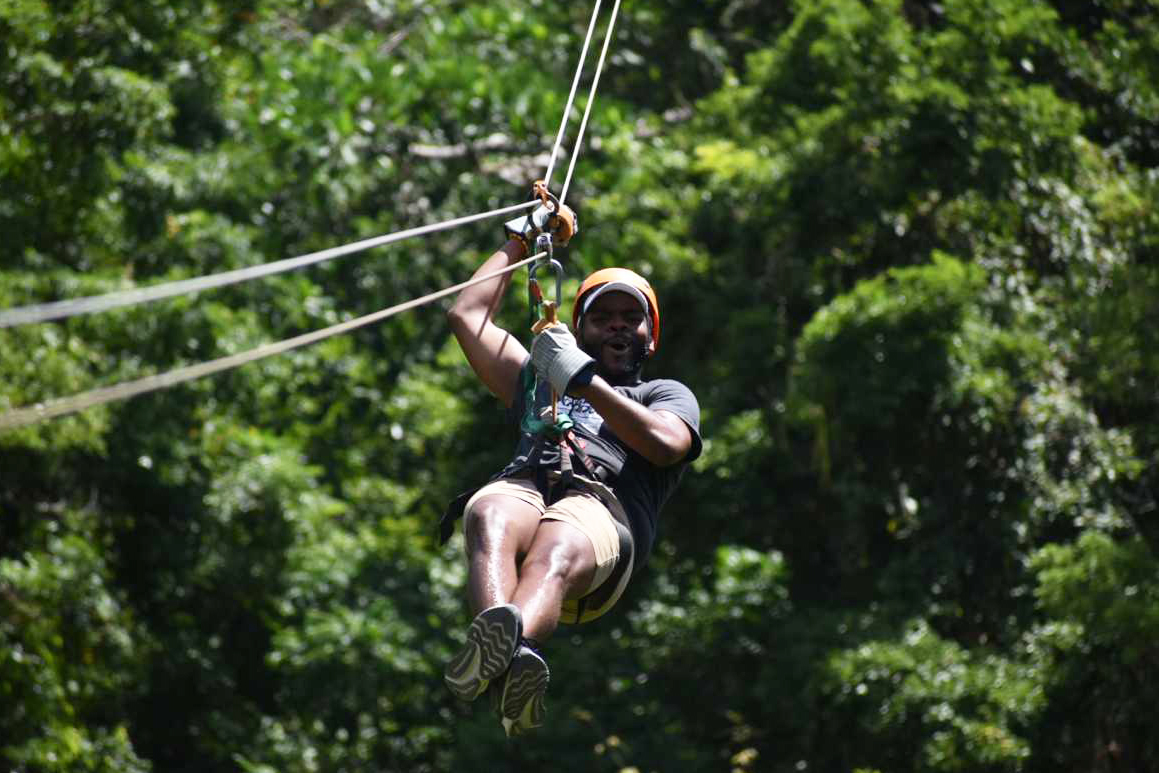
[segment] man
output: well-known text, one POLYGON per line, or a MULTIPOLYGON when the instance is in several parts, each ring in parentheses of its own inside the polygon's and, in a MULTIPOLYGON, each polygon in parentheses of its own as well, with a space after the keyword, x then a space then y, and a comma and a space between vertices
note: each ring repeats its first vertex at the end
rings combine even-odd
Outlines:
MULTIPOLYGON (((626 269, 605 269, 594 274, 581 285, 572 319, 577 338, 561 323, 535 335, 531 353, 492 319, 510 283, 510 273, 462 291, 448 314, 453 332, 480 380, 505 404, 521 429, 515 457, 490 483, 455 500, 444 521, 444 540, 461 514, 469 563, 468 594, 474 617, 463 648, 449 662, 444 675, 448 688, 461 699, 472 700, 488 690, 508 736, 542 724, 549 669, 539 648, 560 622, 575 623, 591 620, 609 610, 650 555, 659 510, 673 492, 685 467, 700 454, 699 407, 690 389, 672 380, 641 381, 642 366, 660 342, 660 316, 655 295, 645 279, 626 269), (559 395, 555 424, 551 419, 552 391, 559 395)), ((541 229, 552 231, 557 243, 567 243, 559 231, 531 217, 508 223, 509 241, 477 270, 476 276, 492 273, 523 259, 541 229)))

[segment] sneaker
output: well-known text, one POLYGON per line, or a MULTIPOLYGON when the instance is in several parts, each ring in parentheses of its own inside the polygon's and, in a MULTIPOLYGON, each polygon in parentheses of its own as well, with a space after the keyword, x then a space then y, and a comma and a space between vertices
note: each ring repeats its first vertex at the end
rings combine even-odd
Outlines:
POLYGON ((507 737, 520 734, 543 724, 545 713, 544 699, 550 676, 549 669, 543 657, 537 650, 525 643, 521 643, 513 658, 506 674, 490 688, 492 704, 502 723, 507 737))
POLYGON ((491 681, 505 672, 514 657, 522 635, 522 621, 518 607, 508 604, 485 609, 476 616, 468 630, 466 643, 447 664, 444 671, 444 680, 449 690, 461 700, 472 701, 485 691, 491 681))

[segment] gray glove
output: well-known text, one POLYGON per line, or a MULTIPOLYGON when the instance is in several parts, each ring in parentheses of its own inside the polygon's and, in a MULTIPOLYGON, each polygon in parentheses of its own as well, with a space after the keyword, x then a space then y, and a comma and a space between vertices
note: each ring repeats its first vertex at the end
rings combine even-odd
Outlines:
POLYGON ((559 395, 566 394, 567 388, 574 378, 596 361, 580 349, 575 338, 564 323, 558 323, 545 328, 533 339, 531 349, 531 361, 539 377, 548 381, 559 395))

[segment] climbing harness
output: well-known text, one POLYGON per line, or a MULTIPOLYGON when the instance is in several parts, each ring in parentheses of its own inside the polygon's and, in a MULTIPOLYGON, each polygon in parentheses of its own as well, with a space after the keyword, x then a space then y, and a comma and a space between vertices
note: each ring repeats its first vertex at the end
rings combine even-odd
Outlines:
MULTIPOLYGON (((575 435, 574 423, 568 413, 560 409, 560 395, 550 386, 550 404, 539 409, 537 397, 540 391, 540 380, 533 368, 525 368, 523 375, 524 411, 520 427, 535 439, 527 464, 534 471, 536 484, 549 506, 558 500, 574 483, 575 473, 572 459, 573 454, 587 475, 598 481, 602 478, 575 435), (548 443, 556 444, 558 450, 559 472, 549 473, 539 462, 548 443)), ((537 236, 536 247, 542 257, 528 269, 528 283, 530 326, 532 333, 537 335, 550 326, 559 324, 558 311, 562 298, 563 266, 554 257, 553 236, 549 231, 537 236), (555 292, 552 301, 544 298, 538 275, 545 268, 554 275, 555 292)), ((544 181, 537 181, 533 187, 534 193, 557 212, 562 208, 558 200, 547 190, 544 181)), ((564 225, 560 216, 557 226, 574 228, 574 224, 564 225)))
MULTIPOLYGON (((635 545, 628 517, 611 487, 614 481, 611 472, 592 460, 577 435, 575 423, 567 412, 559 408, 559 396, 553 388, 544 389, 533 367, 523 369, 521 387, 523 394, 524 413, 520 424, 521 430, 534 438, 525 464, 532 480, 548 508, 572 490, 578 489, 598 498, 607 508, 617 535, 619 557, 608 578, 595 590, 579 599, 566 601, 561 610, 561 621, 573 624, 590 621, 604 614, 630 579, 635 569, 635 545), (541 462, 548 448, 553 445, 556 449, 559 469, 550 469, 541 462), (550 405, 539 408, 537 397, 541 391, 550 390, 550 405)), ((537 240, 537 249, 542 257, 528 269, 529 305, 532 332, 537 335, 552 324, 559 324, 558 310, 562 295, 562 266, 553 256, 552 237, 542 233, 537 240), (546 267, 555 275, 555 300, 545 298, 539 283, 538 273, 546 267)), ((472 491, 453 502, 440 522, 440 538, 443 543, 449 538, 455 520, 462 511, 472 491)))

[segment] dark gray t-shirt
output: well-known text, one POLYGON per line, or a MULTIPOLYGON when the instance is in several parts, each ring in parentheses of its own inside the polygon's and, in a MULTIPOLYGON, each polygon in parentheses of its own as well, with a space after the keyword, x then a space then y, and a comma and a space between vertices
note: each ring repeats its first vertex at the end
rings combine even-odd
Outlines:
MULTIPOLYGON (((701 454, 702 444, 699 431, 699 406, 693 393, 682 383, 667 379, 657 379, 630 386, 614 386, 617 392, 651 409, 671 412, 684 421, 692 434, 692 446, 684 459, 672 466, 658 467, 631 449, 615 435, 589 403, 581 398, 565 395, 560 400, 559 409, 568 413, 574 423, 575 437, 592 462, 611 472, 609 484, 628 516, 636 548, 635 566, 637 570, 645 566, 653 545, 659 512, 676 488, 686 467, 701 454)), ((534 446, 534 436, 521 430, 514 458, 499 475, 506 476, 527 468, 529 456, 534 446)), ((537 464, 553 469, 559 469, 558 444, 545 443, 537 464)), ((510 411, 511 418, 518 427, 526 412, 526 394, 520 389, 510 411)), ((536 415, 542 407, 550 405, 550 386, 541 382, 535 394, 536 415)), ((582 473, 582 466, 575 464, 577 472, 582 473)), ((524 370, 531 367, 529 360, 524 365, 524 370)), ((521 372, 520 384, 526 374, 521 372)))

